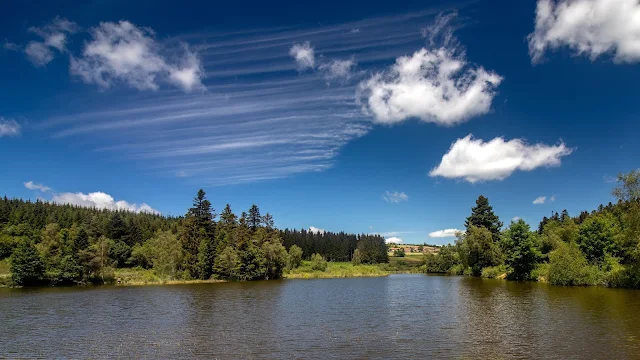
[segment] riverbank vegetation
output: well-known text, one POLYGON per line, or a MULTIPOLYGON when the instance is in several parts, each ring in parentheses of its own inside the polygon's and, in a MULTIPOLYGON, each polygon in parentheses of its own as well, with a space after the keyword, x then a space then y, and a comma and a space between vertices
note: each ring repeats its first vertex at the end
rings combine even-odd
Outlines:
POLYGON ((640 171, 636 170, 629 173, 617 175, 618 184, 613 192, 619 201, 615 204, 610 203, 591 212, 584 211, 572 218, 565 209, 561 214, 555 213, 549 218, 543 218, 536 231, 532 231, 527 223, 520 219, 512 222, 505 229, 485 196, 480 196, 466 221, 466 231, 460 232, 454 245, 442 246, 438 255, 430 254, 425 256, 424 271, 430 273, 444 273, 460 275, 469 275, 516 280, 537 280, 559 285, 603 285, 613 287, 640 288, 640 171))
POLYGON ((263 216, 256 204, 238 217, 228 205, 217 215, 201 189, 184 217, 169 217, 158 214, 103 210, 38 201, 34 202, 6 198, 0 199, 0 263, 9 268, 10 276, 0 274, 0 285, 58 285, 118 283, 124 284, 185 282, 200 281, 278 279, 286 273, 305 273, 308 264, 314 272, 326 272, 328 277, 335 272, 345 273, 346 266, 332 263, 337 261, 348 262, 356 270, 348 270, 357 273, 371 272, 366 265, 388 262, 387 248, 382 237, 375 235, 320 232, 275 229, 273 217, 268 213, 263 216))

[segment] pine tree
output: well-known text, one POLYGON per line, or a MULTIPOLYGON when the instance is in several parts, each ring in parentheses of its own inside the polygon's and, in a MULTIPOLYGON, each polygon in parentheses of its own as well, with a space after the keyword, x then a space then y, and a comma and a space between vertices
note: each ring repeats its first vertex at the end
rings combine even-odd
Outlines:
POLYGON ((472 208, 472 214, 465 220, 465 226, 468 231, 471 226, 488 229, 492 234, 495 243, 500 240, 500 230, 503 225, 503 223, 499 221, 499 217, 495 215, 492 208, 489 204, 488 198, 480 195, 476 201, 476 206, 472 208))
POLYGON ((257 205, 253 204, 249 211, 247 222, 249 227, 252 231, 256 231, 256 230, 260 225, 262 221, 262 217, 261 217, 259 209, 257 205))
POLYGON ((273 229, 274 227, 274 221, 272 216, 268 213, 263 217, 262 221, 265 227, 269 230, 273 229))
POLYGON ((227 204, 220 215, 220 222, 225 225, 230 226, 235 225, 237 222, 237 216, 233 213, 229 204, 227 204))

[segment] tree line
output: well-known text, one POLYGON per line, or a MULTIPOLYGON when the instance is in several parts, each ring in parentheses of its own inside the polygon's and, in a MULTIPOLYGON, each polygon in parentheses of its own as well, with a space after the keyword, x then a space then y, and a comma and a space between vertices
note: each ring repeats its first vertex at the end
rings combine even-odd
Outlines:
POLYGON ((640 169, 617 177, 618 184, 612 191, 618 202, 602 205, 590 212, 584 211, 572 218, 566 210, 543 218, 536 230, 532 231, 527 223, 522 220, 513 221, 503 230, 503 224, 494 212, 486 197, 480 196, 465 223, 465 231, 458 234, 455 244, 442 246, 438 255, 426 255, 424 267, 426 272, 461 274, 490 277, 504 276, 514 280, 541 280, 560 285, 604 285, 612 287, 640 288, 640 169))
POLYGON ((151 270, 162 279, 218 279, 251 280, 280 278, 286 270, 300 266, 303 259, 313 260, 313 268, 326 268, 326 261, 348 261, 374 263, 388 261, 383 237, 378 236, 337 233, 314 233, 303 230, 279 230, 275 228, 273 217, 268 213, 262 216, 257 205, 237 216, 228 205, 217 215, 204 191, 200 190, 184 216, 173 217, 147 213, 134 213, 56 204, 38 200, 34 202, 7 198, 0 199, 0 260, 9 258, 11 277, 14 285, 107 283, 114 280, 114 269, 138 267, 151 270))

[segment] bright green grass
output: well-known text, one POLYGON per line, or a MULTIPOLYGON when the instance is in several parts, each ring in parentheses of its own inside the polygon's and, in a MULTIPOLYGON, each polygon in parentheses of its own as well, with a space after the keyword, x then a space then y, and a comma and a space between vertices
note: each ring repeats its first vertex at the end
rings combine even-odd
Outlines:
POLYGON ((385 276, 391 273, 390 271, 384 270, 378 265, 354 265, 349 262, 328 262, 327 270, 323 271, 312 270, 310 261, 303 261, 303 265, 287 273, 283 276, 290 279, 301 278, 335 278, 358 277, 370 277, 385 276))

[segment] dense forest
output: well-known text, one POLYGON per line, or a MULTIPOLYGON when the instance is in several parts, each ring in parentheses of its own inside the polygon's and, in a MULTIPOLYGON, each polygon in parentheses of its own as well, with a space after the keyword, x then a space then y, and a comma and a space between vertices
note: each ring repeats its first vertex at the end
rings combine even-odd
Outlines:
POLYGON ((617 177, 618 184, 613 191, 618 203, 599 206, 597 210, 583 212, 572 218, 566 210, 543 218, 537 229, 532 231, 529 225, 522 220, 513 221, 503 230, 503 224, 494 212, 486 197, 480 196, 465 223, 466 231, 459 233, 455 244, 441 247, 439 254, 425 256, 425 272, 463 274, 487 277, 504 277, 515 280, 541 280, 560 285, 604 285, 612 287, 640 288, 640 169, 617 177))
POLYGON ((268 213, 263 216, 256 204, 238 217, 228 205, 217 215, 201 189, 194 199, 192 206, 183 217, 169 217, 155 214, 105 210, 38 201, 34 202, 7 198, 0 199, 0 261, 9 257, 12 285, 19 285, 108 283, 114 280, 114 268, 137 268, 152 269, 155 274, 164 279, 228 279, 239 280, 276 279, 282 277, 284 271, 299 266, 304 258, 321 265, 327 261, 351 261, 355 263, 379 263, 388 261, 384 239, 377 235, 311 232, 303 230, 279 230, 275 228, 273 217, 268 213))

